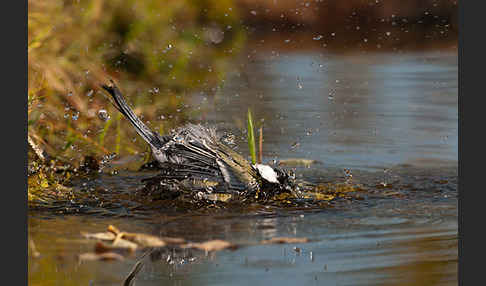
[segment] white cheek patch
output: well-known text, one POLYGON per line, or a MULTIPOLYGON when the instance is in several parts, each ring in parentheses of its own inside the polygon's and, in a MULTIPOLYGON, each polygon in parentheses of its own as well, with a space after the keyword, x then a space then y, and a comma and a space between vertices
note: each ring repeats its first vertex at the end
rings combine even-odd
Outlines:
POLYGON ((261 176, 268 181, 272 183, 279 183, 278 179, 277 178, 277 174, 273 168, 267 165, 261 164, 255 164, 254 166, 258 171, 261 176))

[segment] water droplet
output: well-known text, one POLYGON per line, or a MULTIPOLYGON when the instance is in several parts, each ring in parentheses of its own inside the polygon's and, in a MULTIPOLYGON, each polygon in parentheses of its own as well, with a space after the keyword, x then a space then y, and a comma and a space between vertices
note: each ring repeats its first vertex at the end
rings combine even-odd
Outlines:
POLYGON ((315 41, 320 40, 324 37, 322 35, 318 35, 314 37, 313 36, 313 40, 317 40, 315 41))
POLYGON ((302 89, 303 87, 303 85, 300 78, 298 76, 297 78, 297 85, 298 89, 302 89))
POLYGON ((291 149, 295 149, 300 146, 300 143, 299 142, 295 142, 291 145, 291 149))
POLYGON ((92 94, 95 92, 93 90, 89 90, 87 94, 85 95, 89 97, 93 95, 92 94))
POLYGON ((106 121, 110 119, 111 118, 108 114, 106 110, 102 109, 98 111, 98 116, 101 120, 106 121))
POLYGON ((333 38, 336 34, 334 31, 332 34, 331 32, 331 36, 333 36, 333 38))
POLYGON ((257 12, 253 10, 251 10, 250 13, 255 16, 257 15, 257 12))
POLYGON ((386 35, 389 36, 391 35, 391 32, 386 32, 386 35))

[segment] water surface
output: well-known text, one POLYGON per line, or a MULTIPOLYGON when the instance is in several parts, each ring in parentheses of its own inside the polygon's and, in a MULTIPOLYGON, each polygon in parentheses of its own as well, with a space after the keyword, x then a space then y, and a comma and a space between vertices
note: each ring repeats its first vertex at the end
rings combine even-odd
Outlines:
MULTIPOLYGON (((306 158, 320 161, 308 168, 299 166, 296 170, 304 179, 317 182, 346 181, 343 169, 351 170, 353 184, 360 184, 366 187, 360 199, 338 200, 326 208, 290 209, 262 206, 252 210, 230 209, 208 211, 182 212, 167 210, 138 213, 122 200, 118 206, 80 215, 30 211, 28 232, 41 255, 37 258, 29 256, 29 285, 119 285, 139 258, 140 252, 122 262, 78 262, 75 255, 93 250, 94 242, 83 239, 79 231, 94 232, 104 231, 110 223, 125 231, 180 237, 193 241, 221 239, 244 245, 240 249, 209 254, 195 252, 154 254, 145 258, 144 267, 137 277, 136 285, 416 285, 457 285, 457 179, 458 99, 457 52, 453 50, 331 53, 317 49, 271 50, 257 42, 249 45, 241 58, 235 60, 229 73, 220 87, 188 94, 186 102, 194 111, 192 120, 216 124, 244 139, 247 108, 251 108, 259 125, 263 122, 264 146, 264 161, 289 158, 306 158), (305 244, 259 245, 259 241, 276 236, 307 237, 313 241, 305 244)), ((118 175, 103 174, 88 181, 77 182, 75 187, 81 189, 87 186, 130 192, 137 189, 146 173, 121 170, 118 175)), ((244 140, 239 140, 238 151, 248 154, 244 140)))

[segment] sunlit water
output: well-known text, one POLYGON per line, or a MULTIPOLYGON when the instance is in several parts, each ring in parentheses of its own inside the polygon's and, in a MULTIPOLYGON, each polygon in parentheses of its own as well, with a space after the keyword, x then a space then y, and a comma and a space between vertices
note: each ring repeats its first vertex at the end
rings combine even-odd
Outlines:
MULTIPOLYGON (((305 158, 320 161, 309 168, 298 168, 297 172, 307 179, 315 181, 328 180, 332 169, 332 178, 344 179, 343 168, 350 169, 357 183, 367 182, 371 185, 394 182, 394 189, 377 188, 363 200, 349 202, 322 210, 305 210, 261 209, 255 213, 225 210, 208 213, 157 213, 142 217, 131 217, 129 211, 122 208, 106 218, 100 215, 59 216, 49 213, 31 213, 29 220, 29 233, 41 255, 37 258, 29 257, 29 280, 31 285, 120 285, 137 259, 137 255, 121 262, 76 262, 76 254, 93 250, 93 242, 80 237, 80 231, 93 232, 104 231, 110 223, 126 231, 183 237, 194 242, 219 238, 246 245, 234 251, 223 251, 207 256, 203 253, 185 254, 196 258, 191 262, 169 264, 165 256, 147 258, 144 267, 137 277, 136 285, 403 285, 457 285, 457 182, 458 98, 457 53, 453 51, 330 54, 317 50, 276 52, 260 50, 257 44, 249 47, 245 57, 235 62, 223 85, 215 91, 197 92, 188 96, 187 103, 196 110, 194 120, 209 121, 244 138, 246 111, 250 107, 258 124, 263 123, 264 161, 289 158, 305 158), (276 236, 307 237, 313 241, 305 244, 258 245, 258 241, 276 236), (388 195, 394 192, 401 196, 388 195)), ((136 189, 143 175, 122 171, 118 176, 103 175, 93 183, 110 188, 136 189)), ((240 139, 239 150, 247 155, 247 145, 240 139)))
POLYGON ((225 122, 244 124, 248 106, 252 109, 255 119, 263 120, 264 152, 267 157, 284 158, 293 157, 315 159, 327 165, 340 168, 379 169, 390 167, 400 163, 425 163, 430 160, 432 165, 436 165, 436 160, 449 161, 453 164, 457 163, 458 121, 458 85, 457 52, 376 53, 328 54, 316 51, 303 53, 289 52, 274 56, 271 51, 264 51, 253 56, 252 60, 235 69, 214 101, 216 107, 203 114, 203 119, 218 123, 225 122))

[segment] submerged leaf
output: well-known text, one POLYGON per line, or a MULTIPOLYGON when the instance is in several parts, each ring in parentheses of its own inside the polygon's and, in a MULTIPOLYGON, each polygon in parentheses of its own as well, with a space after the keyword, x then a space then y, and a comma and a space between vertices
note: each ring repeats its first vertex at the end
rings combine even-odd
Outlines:
POLYGON ((91 233, 81 232, 81 235, 86 238, 91 239, 106 240, 113 241, 116 237, 115 233, 109 232, 91 233))
POLYGON ((284 159, 279 161, 278 165, 289 166, 303 166, 308 167, 313 164, 319 163, 320 162, 312 159, 296 158, 290 158, 288 159, 284 159))
POLYGON ((233 250, 237 248, 237 245, 235 245, 229 242, 222 240, 210 240, 212 241, 208 241, 200 243, 189 243, 180 247, 185 248, 193 248, 203 250, 207 252, 224 250, 225 249, 231 249, 233 250))
POLYGON ((81 261, 96 261, 100 260, 104 261, 115 260, 120 261, 125 260, 123 256, 117 253, 113 252, 105 252, 100 254, 94 253, 84 253, 79 255, 78 258, 81 261))
POLYGON ((310 240, 308 238, 304 238, 280 237, 274 237, 269 240, 265 240, 261 241, 261 244, 276 244, 295 243, 308 243, 310 240))
POLYGON ((97 242, 95 245, 95 252, 98 253, 112 252, 116 251, 120 252, 127 251, 131 252, 135 251, 138 247, 135 243, 125 240, 121 239, 118 239, 113 242, 113 244, 106 244, 101 242, 97 242))
POLYGON ((140 246, 147 247, 163 247, 167 245, 167 243, 163 240, 158 237, 151 235, 139 233, 123 233, 123 232, 119 234, 122 238, 128 241, 135 243, 140 246))

